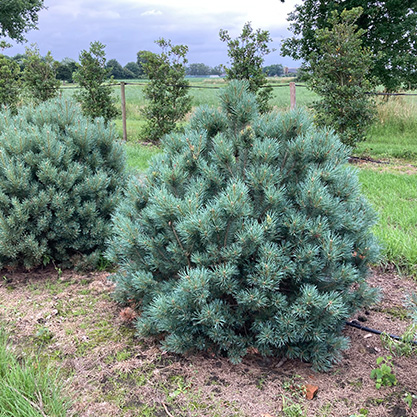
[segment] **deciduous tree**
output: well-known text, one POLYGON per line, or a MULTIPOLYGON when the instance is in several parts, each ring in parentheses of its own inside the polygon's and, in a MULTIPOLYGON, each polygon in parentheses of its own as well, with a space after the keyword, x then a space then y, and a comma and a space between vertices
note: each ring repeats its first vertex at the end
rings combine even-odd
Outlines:
POLYGON ((356 23, 362 12, 362 8, 355 8, 349 11, 345 10, 340 15, 334 10, 329 20, 330 28, 318 29, 316 34, 317 52, 311 53, 305 67, 309 75, 306 83, 322 98, 313 105, 317 124, 333 128, 339 135, 343 143, 354 147, 357 142, 365 139, 365 135, 375 113, 375 105, 373 100, 367 93, 374 88, 370 74, 374 58, 368 49, 362 47, 362 37, 365 31, 357 27, 356 23))
POLYGON ((313 52, 318 52, 318 45, 316 35, 316 30, 330 27, 329 19, 334 11, 341 13, 344 9, 348 10, 359 6, 363 8, 364 12, 357 21, 358 27, 364 30, 363 39, 363 46, 369 48, 373 55, 374 64, 371 72, 386 89, 391 91, 400 88, 413 88, 417 86, 417 2, 413 0, 387 0, 383 1, 375 0, 335 0, 331 1, 321 0, 304 0, 301 4, 297 5, 294 12, 289 15, 290 28, 295 35, 283 42, 282 53, 296 59, 309 60, 309 55, 313 52))
POLYGON ((16 106, 19 100, 20 94, 20 70, 19 65, 8 57, 0 54, 0 107, 7 105, 14 113, 16 110, 16 106))
POLYGON ((77 69, 77 65, 76 61, 70 58, 64 58, 59 64, 57 68, 57 73, 56 78, 62 81, 64 81, 72 83, 73 81, 73 74, 77 69))
POLYGON ((145 73, 144 64, 145 64, 147 59, 146 56, 149 51, 142 50, 137 53, 137 64, 140 70, 140 75, 142 76, 146 75, 145 73))
POLYGON ((22 73, 22 80, 23 86, 29 97, 38 103, 48 100, 54 97, 58 94, 58 90, 61 83, 56 77, 57 68, 59 64, 52 56, 50 50, 43 58, 40 54, 40 50, 35 43, 28 48, 26 48, 26 57, 24 60, 24 69, 22 73))
POLYGON ((263 72, 268 76, 279 76, 283 75, 284 71, 284 69, 282 65, 280 64, 274 64, 272 65, 271 65, 263 67, 263 72))
POLYGON ((73 78, 83 89, 75 95, 76 99, 80 102, 84 113, 92 118, 101 117, 107 122, 115 117, 120 113, 114 105, 111 88, 107 82, 108 76, 108 69, 106 68, 105 45, 97 41, 90 43, 90 49, 81 51, 79 58, 80 60, 80 65, 77 71, 73 74, 73 78))
POLYGON ((159 55, 151 52, 143 52, 142 56, 144 60, 143 67, 149 80, 144 89, 144 94, 147 100, 147 102, 143 111, 146 118, 146 124, 142 132, 143 136, 150 140, 157 142, 166 134, 174 130, 178 121, 182 120, 187 113, 191 110, 191 99, 188 93, 188 83, 185 79, 185 65, 187 62, 186 55, 188 51, 188 47, 184 45, 173 45, 170 40, 166 40, 162 38, 155 42, 163 49, 159 55))
POLYGON ((203 63, 193 63, 188 66, 186 70, 187 74, 187 75, 198 76, 202 76, 211 74, 212 70, 213 69, 203 63))
POLYGON ((38 20, 38 15, 39 11, 46 7, 44 5, 44 0, 1 0, 0 5, 0 36, 6 36, 19 42, 23 42, 25 39, 23 34, 36 27, 38 20))
POLYGON ((273 51, 269 48, 269 44, 272 40, 268 31, 258 29, 254 31, 249 21, 244 26, 242 32, 236 39, 232 39, 227 30, 221 29, 219 33, 220 40, 227 43, 231 67, 226 69, 226 73, 227 79, 248 80, 250 91, 257 95, 257 99, 261 112, 266 112, 269 108, 268 102, 272 94, 272 88, 266 87, 267 81, 266 76, 262 70, 262 65, 264 61, 264 56, 273 51))
POLYGON ((117 79, 123 79, 125 74, 125 73, 121 64, 115 59, 111 59, 106 63, 106 67, 108 71, 108 76, 117 79))
MULTIPOLYGON (((127 71, 133 75, 134 76, 130 78, 140 78, 143 74, 142 70, 141 69, 136 62, 129 62, 125 65, 124 69, 127 73, 127 71)), ((128 78, 130 77, 125 77, 128 78)))

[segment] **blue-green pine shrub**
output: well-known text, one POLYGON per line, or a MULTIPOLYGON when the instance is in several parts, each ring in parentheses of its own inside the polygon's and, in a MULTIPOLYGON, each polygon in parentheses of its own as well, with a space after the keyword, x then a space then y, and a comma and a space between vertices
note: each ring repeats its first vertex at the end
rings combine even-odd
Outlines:
POLYGON ((365 283, 369 264, 377 260, 378 246, 370 230, 377 216, 361 194, 357 174, 347 163, 348 150, 332 131, 316 128, 306 113, 300 110, 260 115, 254 94, 249 93, 247 83, 234 81, 221 94, 222 109, 202 107, 196 110, 185 133, 166 136, 163 142, 164 153, 155 157, 144 177, 132 180, 114 218, 114 234, 107 253, 110 260, 120 263, 120 270, 113 277, 117 285, 115 296, 121 303, 134 303, 141 311, 136 325, 140 336, 161 335, 163 349, 179 353, 194 350, 204 350, 227 356, 236 363, 249 351, 311 361, 317 369, 328 369, 347 346, 347 339, 342 333, 347 318, 364 305, 376 300, 377 293, 365 283))
POLYGON ((119 200, 121 190, 125 184, 125 150, 117 139, 117 134, 111 125, 107 126, 102 119, 90 120, 83 115, 80 107, 74 100, 57 98, 37 106, 28 106, 20 108, 17 115, 13 115, 7 110, 0 113, 0 267, 22 266, 31 268, 54 261, 62 265, 93 265, 105 249, 105 242, 111 234, 111 217, 119 200))

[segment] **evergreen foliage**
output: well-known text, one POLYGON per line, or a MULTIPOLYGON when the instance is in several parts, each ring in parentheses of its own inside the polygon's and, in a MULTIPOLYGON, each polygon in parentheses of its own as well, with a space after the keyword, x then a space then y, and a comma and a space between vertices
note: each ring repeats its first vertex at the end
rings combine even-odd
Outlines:
POLYGON ((189 83, 185 80, 186 70, 185 64, 187 63, 186 55, 188 51, 188 47, 184 45, 173 45, 170 40, 166 40, 162 38, 155 42, 163 49, 160 54, 144 51, 138 52, 138 63, 140 58, 142 61, 141 65, 144 69, 149 81, 144 88, 144 95, 147 99, 147 103, 143 109, 143 113, 146 119, 146 124, 143 129, 142 136, 154 142, 158 142, 164 135, 173 131, 176 129, 176 123, 182 120, 191 109, 191 99, 188 93, 188 89, 189 83))
POLYGON ((318 52, 316 33, 318 29, 331 28, 330 18, 335 11, 340 15, 344 10, 350 10, 357 7, 362 7, 365 12, 359 18, 357 22, 359 28, 365 31, 363 38, 363 46, 370 49, 373 55, 373 65, 370 74, 389 91, 395 91, 399 89, 412 89, 417 87, 417 2, 413 0, 331 0, 304 0, 296 5, 294 12, 289 14, 290 29, 294 36, 285 40, 282 44, 282 55, 290 56, 295 60, 307 61, 309 56, 313 52, 318 52))
POLYGON ((340 140, 347 145, 354 147, 359 141, 363 141, 376 113, 375 103, 368 93, 375 88, 375 82, 370 75, 373 57, 369 50, 362 47, 362 37, 366 31, 358 29, 356 23, 362 13, 362 8, 358 7, 349 11, 343 11, 340 16, 335 11, 329 20, 331 27, 317 30, 316 37, 318 51, 311 53, 304 68, 309 74, 307 85, 322 98, 313 104, 317 124, 333 128, 339 135, 340 140))
POLYGON ((109 259, 120 264, 120 270, 114 277, 117 286, 114 298, 123 303, 135 303, 142 310, 136 326, 140 335, 164 335, 163 349, 180 353, 195 349, 228 355, 236 363, 251 349, 263 355, 281 355, 313 362, 317 369, 328 369, 348 343, 341 333, 347 318, 362 306, 375 300, 377 293, 366 285, 368 264, 376 260, 378 249, 370 229, 375 220, 375 214, 360 193, 357 175, 346 163, 348 150, 331 131, 316 129, 305 112, 259 114, 255 95, 248 91, 248 82, 232 81, 221 95, 221 110, 204 106, 197 109, 185 133, 166 136, 163 142, 165 152, 155 157, 145 177, 131 181, 125 196, 114 217, 114 234, 107 252, 109 259))
POLYGON ((80 64, 76 72, 73 73, 73 80, 79 84, 82 90, 74 95, 81 104, 84 114, 92 118, 103 117, 106 122, 108 122, 117 116, 119 112, 115 106, 110 85, 106 83, 109 72, 106 66, 105 50, 105 45, 97 41, 90 43, 90 50, 82 50, 79 56, 80 64))
POLYGON ((221 42, 226 42, 228 47, 228 55, 231 60, 231 67, 226 69, 226 78, 229 80, 244 80, 248 81, 250 91, 256 94, 260 112, 267 112, 272 108, 268 103, 272 95, 272 88, 267 85, 267 79, 262 67, 264 60, 264 56, 272 52, 268 45, 272 40, 268 31, 262 31, 261 29, 253 30, 250 22, 246 22, 240 35, 236 39, 232 39, 227 30, 221 29, 219 34, 221 42))
POLYGON ((22 78, 23 86, 30 99, 34 100, 35 104, 46 101, 57 96, 59 87, 61 83, 56 77, 56 73, 59 63, 54 60, 49 50, 45 58, 40 55, 39 49, 34 43, 30 48, 26 48, 26 56, 24 60, 24 69, 22 73, 22 78))
POLYGON ((8 106, 13 111, 15 111, 20 95, 20 68, 18 64, 9 58, 5 56, 0 54, 0 106, 8 106))
POLYGON ((7 110, 0 113, 0 267, 21 265, 30 268, 53 261, 66 265, 84 262, 93 263, 97 261, 111 230, 110 218, 118 201, 120 189, 124 184, 124 150, 117 140, 116 132, 101 119, 92 122, 82 115, 80 107, 75 101, 55 99, 35 107, 27 106, 20 108, 15 117, 7 110))

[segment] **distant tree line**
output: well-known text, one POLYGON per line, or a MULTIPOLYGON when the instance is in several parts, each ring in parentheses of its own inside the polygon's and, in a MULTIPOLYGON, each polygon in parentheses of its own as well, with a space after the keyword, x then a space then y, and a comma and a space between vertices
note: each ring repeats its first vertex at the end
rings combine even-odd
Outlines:
MULTIPOLYGON (((122 79, 135 79, 146 78, 146 74, 143 66, 146 62, 144 57, 148 51, 139 51, 137 54, 137 60, 130 62, 123 66, 119 63, 117 59, 111 59, 107 61, 105 67, 108 72, 107 78, 122 79)), ((185 67, 187 76, 220 76, 225 74, 225 68, 222 64, 212 67, 203 63, 192 63, 185 67)), ((77 61, 67 57, 56 63, 56 78, 61 81, 73 83, 73 74, 77 69, 79 65, 77 61)), ((262 67, 263 74, 270 77, 284 75, 284 68, 280 63, 262 67)), ((21 72, 25 67, 26 54, 16 54, 14 57, 6 57, 19 65, 21 72)))

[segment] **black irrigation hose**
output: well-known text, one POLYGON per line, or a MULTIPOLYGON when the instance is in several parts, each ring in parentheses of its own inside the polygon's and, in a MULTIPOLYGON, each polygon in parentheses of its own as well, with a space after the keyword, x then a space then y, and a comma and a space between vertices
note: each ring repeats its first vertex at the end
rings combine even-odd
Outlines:
MULTIPOLYGON (((350 322, 346 321, 346 324, 355 328, 365 331, 375 334, 382 335, 380 334, 385 334, 394 339, 397 340, 401 341, 402 340, 399 336, 393 335, 363 326, 358 322, 356 321, 352 321, 350 322)), ((410 343, 414 345, 417 345, 417 341, 415 339, 414 341, 407 342, 410 343)))

